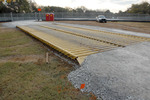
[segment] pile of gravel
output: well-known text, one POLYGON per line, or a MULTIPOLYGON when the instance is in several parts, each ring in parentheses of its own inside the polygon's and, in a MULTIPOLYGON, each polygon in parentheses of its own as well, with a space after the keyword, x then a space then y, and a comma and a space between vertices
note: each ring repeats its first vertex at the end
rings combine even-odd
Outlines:
POLYGON ((68 75, 68 78, 76 88, 80 88, 81 84, 85 84, 85 88, 80 91, 87 92, 93 92, 98 98, 98 99, 102 98, 104 100, 150 100, 150 42, 144 42, 139 44, 129 46, 124 48, 119 48, 114 50, 101 53, 95 54, 88 56, 82 64, 81 67, 72 72, 68 75))

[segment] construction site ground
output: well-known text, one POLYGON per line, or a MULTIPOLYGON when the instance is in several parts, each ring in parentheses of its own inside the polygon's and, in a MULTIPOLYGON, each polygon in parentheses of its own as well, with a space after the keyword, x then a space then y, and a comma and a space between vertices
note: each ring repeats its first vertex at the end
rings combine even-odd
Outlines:
MULTIPOLYGON (((8 28, 13 28, 17 27, 29 35, 37 39, 65 55, 80 62, 81 66, 81 67, 72 72, 68 73, 68 78, 77 90, 79 89, 81 84, 85 84, 85 88, 80 90, 89 93, 94 93, 91 98, 95 99, 95 94, 98 99, 107 100, 138 100, 136 99, 145 100, 150 99, 150 96, 148 95, 150 88, 148 84, 150 83, 149 78, 150 77, 149 72, 150 52, 149 54, 150 47, 149 49, 150 44, 149 39, 150 41, 150 35, 146 32, 135 32, 106 27, 93 26, 88 24, 82 25, 75 23, 74 25, 73 21, 68 24, 69 21, 61 23, 61 21, 55 22, 47 22, 25 21, 15 21, 17 22, 4 23, 3 26, 8 28)), ((92 23, 107 25, 109 23, 100 23, 94 22, 92 23)), ((58 93, 61 89, 66 91, 67 89, 63 89, 58 86, 58 93)), ((60 68, 64 68, 65 65, 60 63, 60 68)), ((6 44, 0 44, 3 46, 7 45, 10 46, 8 41, 6 44)), ((2 47, 2 54, 7 55, 2 47)), ((56 76, 59 74, 64 72, 63 70, 58 72, 56 76)), ((27 46, 35 50, 34 46, 27 46)), ((17 54, 20 52, 16 52, 15 53, 16 49, 12 49, 15 50, 13 54, 17 54)), ((9 51, 7 47, 6 50, 8 53, 12 53, 9 51)), ((117 26, 116 22, 109 22, 112 23, 117 26)), ((29 52, 34 51, 34 50, 26 50, 29 52)), ((53 65, 49 67, 53 69, 53 65)), ((8 37, 4 35, 6 39, 8 37)), ((5 58, 3 62, 8 58, 5 58)), ((60 99, 60 95, 57 94, 60 99)), ((36 62, 41 62, 40 60, 36 62)), ((7 68, 4 64, 3 66, 7 68)), ((42 65, 39 65, 40 68, 42 65)), ((37 51, 41 49, 39 49, 39 47, 37 51)), ((47 66, 44 67, 47 68, 47 66)))

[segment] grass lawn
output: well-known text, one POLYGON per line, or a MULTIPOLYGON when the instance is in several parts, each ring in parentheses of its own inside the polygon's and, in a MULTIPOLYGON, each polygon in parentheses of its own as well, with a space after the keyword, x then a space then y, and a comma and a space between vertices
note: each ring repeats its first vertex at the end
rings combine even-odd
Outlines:
POLYGON ((68 80, 67 76, 73 69, 72 65, 70 65, 59 58, 49 51, 49 60, 50 64, 46 64, 45 59, 45 55, 47 51, 47 47, 44 47, 41 43, 20 31, 16 29, 13 29, 0 27, 0 100, 92 100, 90 99, 95 100, 95 99, 94 95, 85 93, 82 93, 79 89, 75 89, 68 80))

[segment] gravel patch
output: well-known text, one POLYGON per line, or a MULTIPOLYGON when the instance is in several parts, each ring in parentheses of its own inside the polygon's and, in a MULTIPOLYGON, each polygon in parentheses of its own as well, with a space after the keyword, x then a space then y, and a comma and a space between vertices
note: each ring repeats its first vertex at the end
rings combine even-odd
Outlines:
POLYGON ((81 84, 85 83, 85 88, 80 91, 87 92, 92 92, 99 98, 97 99, 110 100, 150 100, 150 42, 144 42, 138 44, 129 46, 124 48, 119 48, 114 50, 101 53, 95 54, 88 56, 82 64, 81 67, 72 72, 68 75, 68 78, 76 88, 80 88, 81 84))

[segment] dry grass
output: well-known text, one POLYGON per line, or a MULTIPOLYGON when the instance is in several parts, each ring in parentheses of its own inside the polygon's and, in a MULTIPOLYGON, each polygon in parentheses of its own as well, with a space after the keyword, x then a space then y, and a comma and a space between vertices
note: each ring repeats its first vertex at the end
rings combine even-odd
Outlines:
POLYGON ((28 36, 22 32, 15 29, 1 28, 0 29, 0 81, 0 100, 91 100, 91 99, 95 100, 96 98, 91 94, 87 95, 87 93, 83 93, 73 87, 69 81, 68 82, 67 76, 73 69, 73 67, 56 56, 51 52, 49 52, 50 56, 50 63, 48 64, 45 63, 45 53, 48 52, 46 48, 40 43, 28 36))

